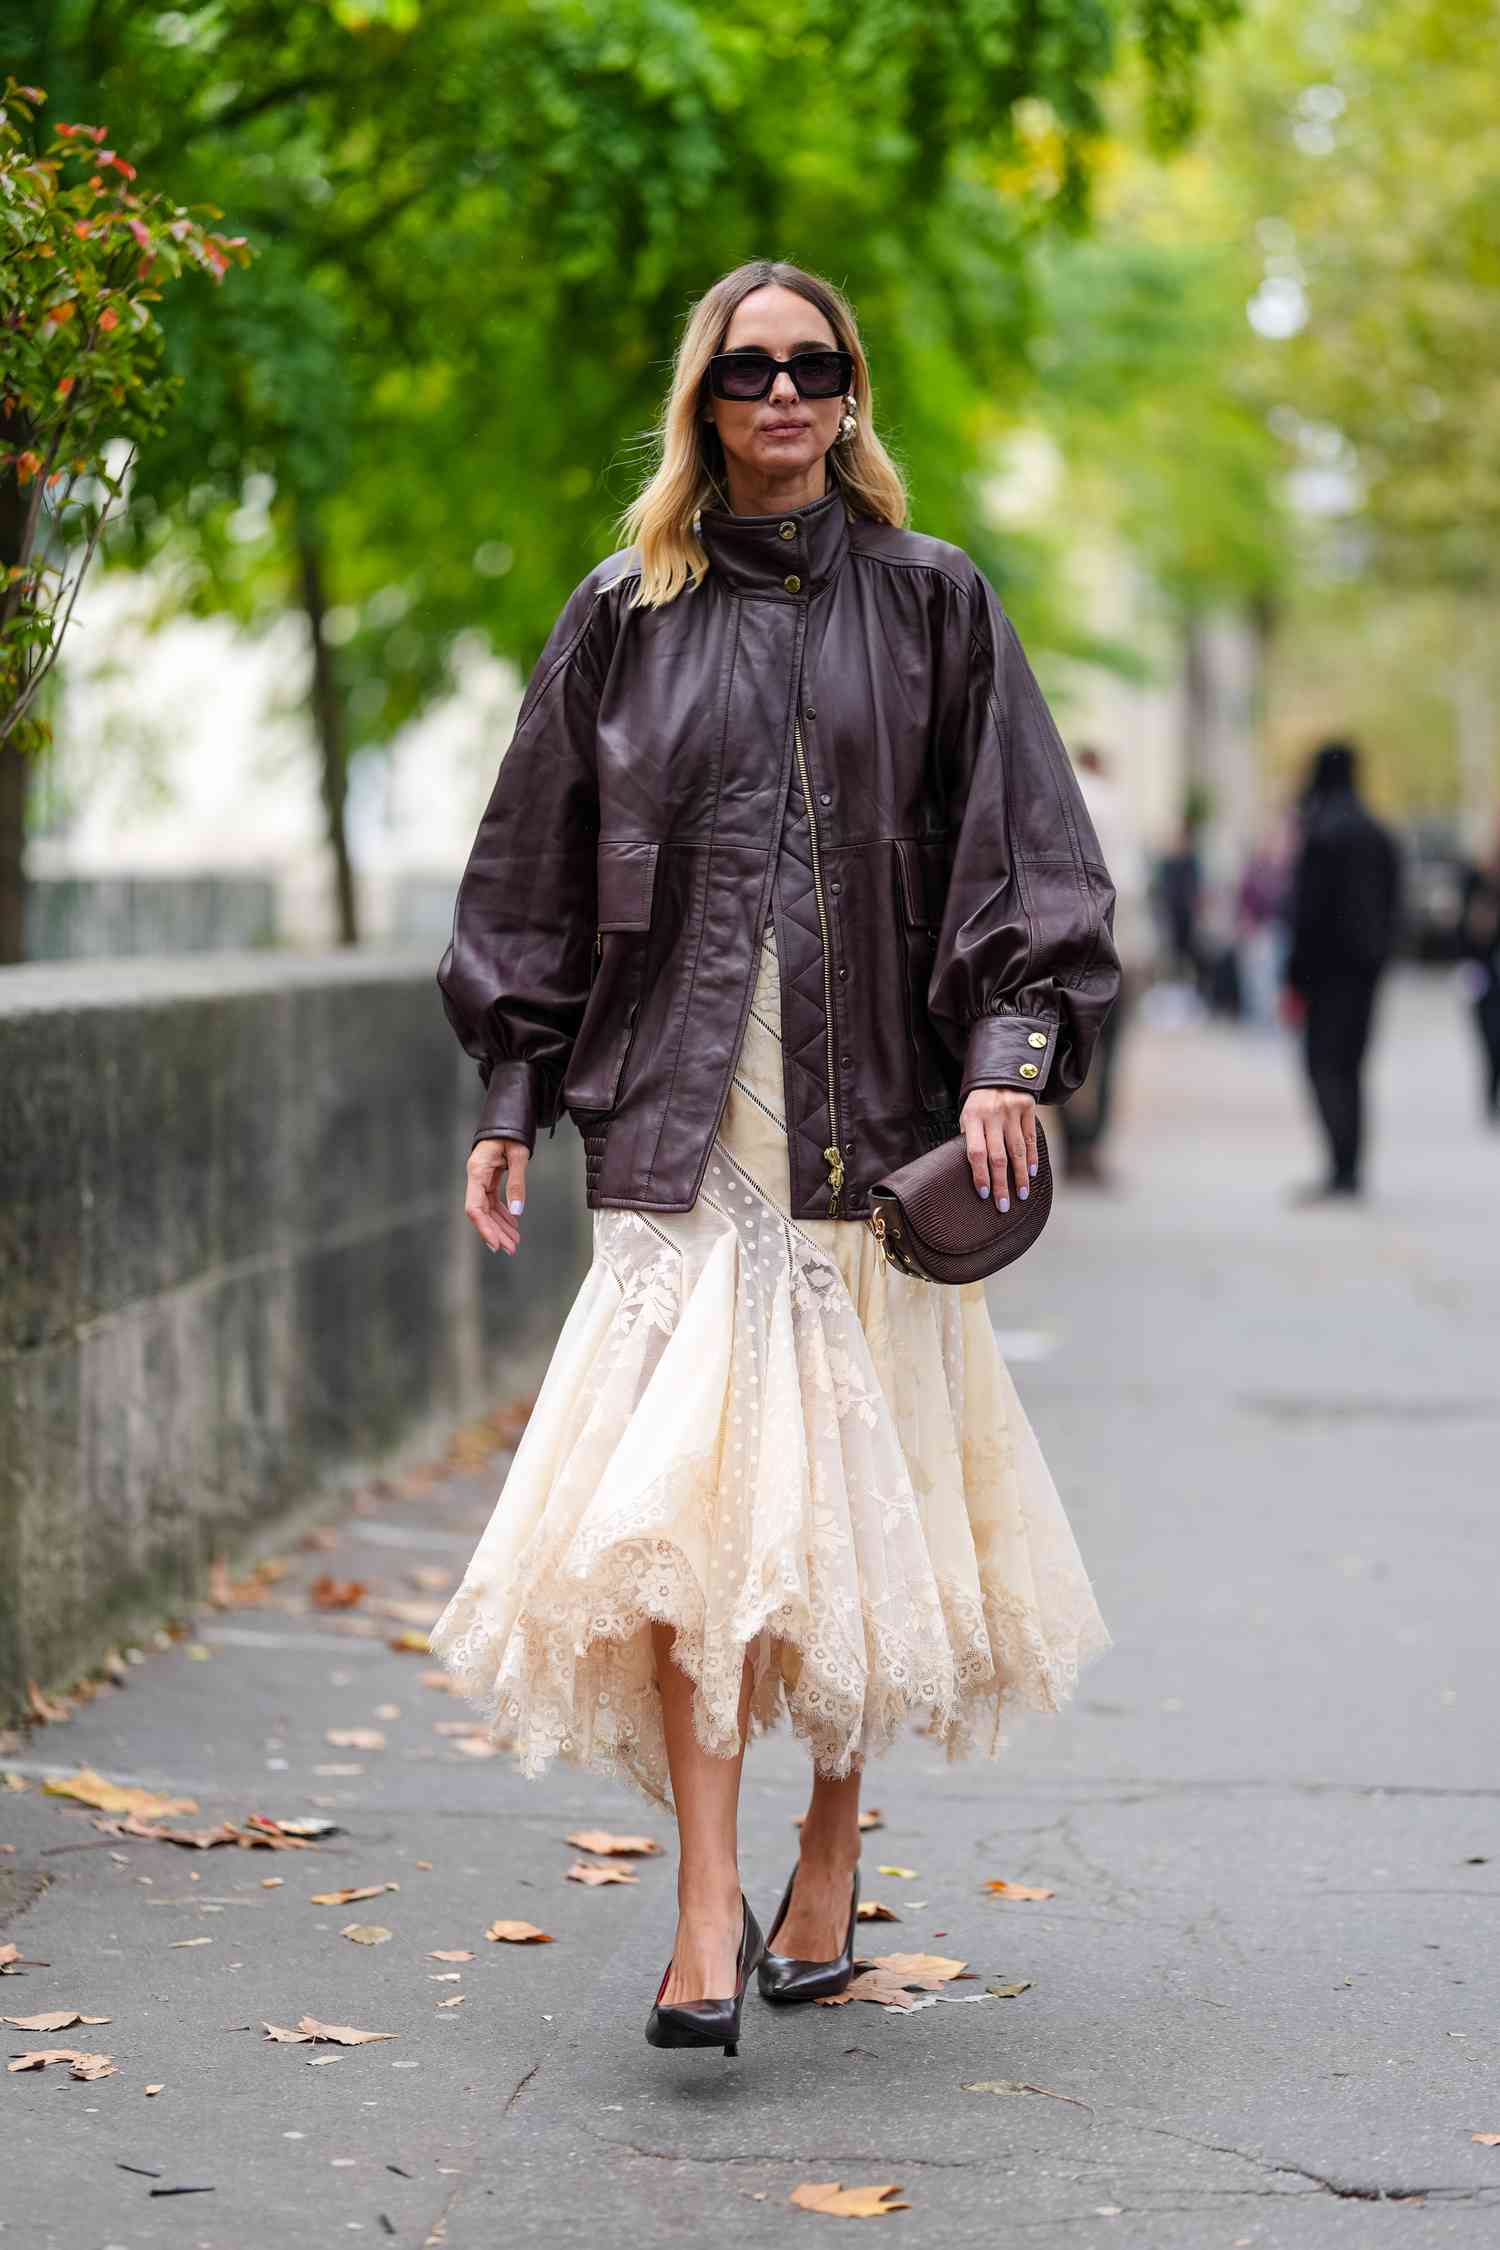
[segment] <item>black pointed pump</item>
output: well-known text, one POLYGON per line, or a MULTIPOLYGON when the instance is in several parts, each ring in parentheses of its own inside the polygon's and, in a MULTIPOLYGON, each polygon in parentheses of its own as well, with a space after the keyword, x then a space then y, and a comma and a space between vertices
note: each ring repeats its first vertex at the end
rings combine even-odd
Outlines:
MULTIPOLYGON (((851 1980, 854 1968, 854 1949, 860 1891, 858 1866, 854 1870, 849 1923, 842 1951, 830 1961, 809 1961, 773 1952, 768 1943, 761 1956, 757 1972, 760 1993, 766 2000, 776 2003, 811 2001, 843 1992, 851 1980)), ((797 1871, 794 1866, 769 1933, 772 1941, 784 1920, 790 1904, 797 1871)))
POLYGON ((647 2042, 659 2048, 722 2048, 725 2056, 735 2056, 738 2050, 743 2002, 749 1979, 763 1951, 765 1941, 742 1892, 743 1921, 735 1992, 731 1998, 713 1998, 687 2003, 663 2004, 660 1999, 671 1971, 670 1959, 648 2019, 645 2034, 647 2042))

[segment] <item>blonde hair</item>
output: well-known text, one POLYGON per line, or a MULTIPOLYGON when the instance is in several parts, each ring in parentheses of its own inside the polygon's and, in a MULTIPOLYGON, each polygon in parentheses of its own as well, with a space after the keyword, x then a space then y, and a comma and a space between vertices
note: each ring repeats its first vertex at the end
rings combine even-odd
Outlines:
POLYGON ((653 475, 617 520, 621 542, 638 546, 642 568, 630 607, 663 605, 701 581, 709 567, 708 556, 692 525, 699 508, 729 505, 717 481, 724 472, 723 448, 715 426, 701 417, 708 360, 722 345, 736 307, 752 291, 773 283, 799 293, 826 317, 838 343, 852 354, 856 428, 851 438, 838 437, 826 453, 831 485, 841 489, 849 515, 904 526, 910 515, 904 478, 872 427, 869 371, 851 305, 833 285, 795 265, 774 259, 743 263, 714 282, 691 308, 676 352, 670 391, 649 438, 660 459, 653 475))

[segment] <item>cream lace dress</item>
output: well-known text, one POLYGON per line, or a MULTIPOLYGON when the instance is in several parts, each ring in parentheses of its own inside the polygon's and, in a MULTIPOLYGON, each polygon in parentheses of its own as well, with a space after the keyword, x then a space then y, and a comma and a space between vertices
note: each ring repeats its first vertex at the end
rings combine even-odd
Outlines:
POLYGON ((593 1260, 566 1319, 500 1497, 459 1585, 429 1635, 433 1652, 528 1775, 555 1756, 625 1776, 662 1804, 671 1797, 648 1621, 675 1624, 677 1661, 695 1680, 694 1725, 709 1751, 732 1754, 743 1658, 753 1659, 752 1734, 786 1716, 830 1775, 882 1750, 918 1711, 951 1755, 1002 1748, 1001 1710, 1010 1703, 1054 1711, 1076 1683, 1082 1661, 1111 1645, 1059 1496, 996 1343, 982 1283, 935 1287, 890 1269, 865 1223, 790 1218, 775 931, 768 922, 746 1034, 698 1199, 690 1213, 596 1210, 593 1260))

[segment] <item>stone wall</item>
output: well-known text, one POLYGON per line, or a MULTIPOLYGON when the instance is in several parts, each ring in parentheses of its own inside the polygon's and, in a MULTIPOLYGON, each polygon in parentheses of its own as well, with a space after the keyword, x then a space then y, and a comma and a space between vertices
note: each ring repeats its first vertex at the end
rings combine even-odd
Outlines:
POLYGON ((535 1385, 589 1256, 581 1142, 569 1122, 539 1140, 520 1254, 488 1253, 462 1215, 462 1170, 482 1088, 443 1017, 430 951, 292 956, 251 953, 19 967, 0 974, 0 1708, 25 1686, 73 1676, 121 1630, 201 1586, 211 1556, 232 1555, 275 1515, 313 1501, 320 1488, 437 1441, 456 1424, 535 1385))

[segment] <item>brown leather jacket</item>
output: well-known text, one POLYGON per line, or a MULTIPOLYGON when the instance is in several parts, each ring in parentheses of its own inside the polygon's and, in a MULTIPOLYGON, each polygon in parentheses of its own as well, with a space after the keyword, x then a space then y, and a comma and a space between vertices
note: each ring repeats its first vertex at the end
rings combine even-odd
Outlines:
POLYGON ((570 595, 535 666, 458 890, 452 937, 436 975, 448 1018, 487 1087, 474 1137, 505 1136, 533 1145, 537 1128, 571 1112, 586 1141, 588 1205, 684 1211, 695 1202, 743 1033, 766 915, 772 913, 780 961, 792 1215, 863 1217, 874 1180, 959 1130, 958 1107, 973 1085, 1013 1086, 1058 1104, 1081 1085, 1120 978, 1112 931, 1114 892, 1072 768, 1016 634, 988 580, 959 546, 849 514, 838 487, 778 517, 703 510, 698 529, 712 566, 700 585, 660 608, 628 609, 640 558, 631 546, 597 564, 570 595))

